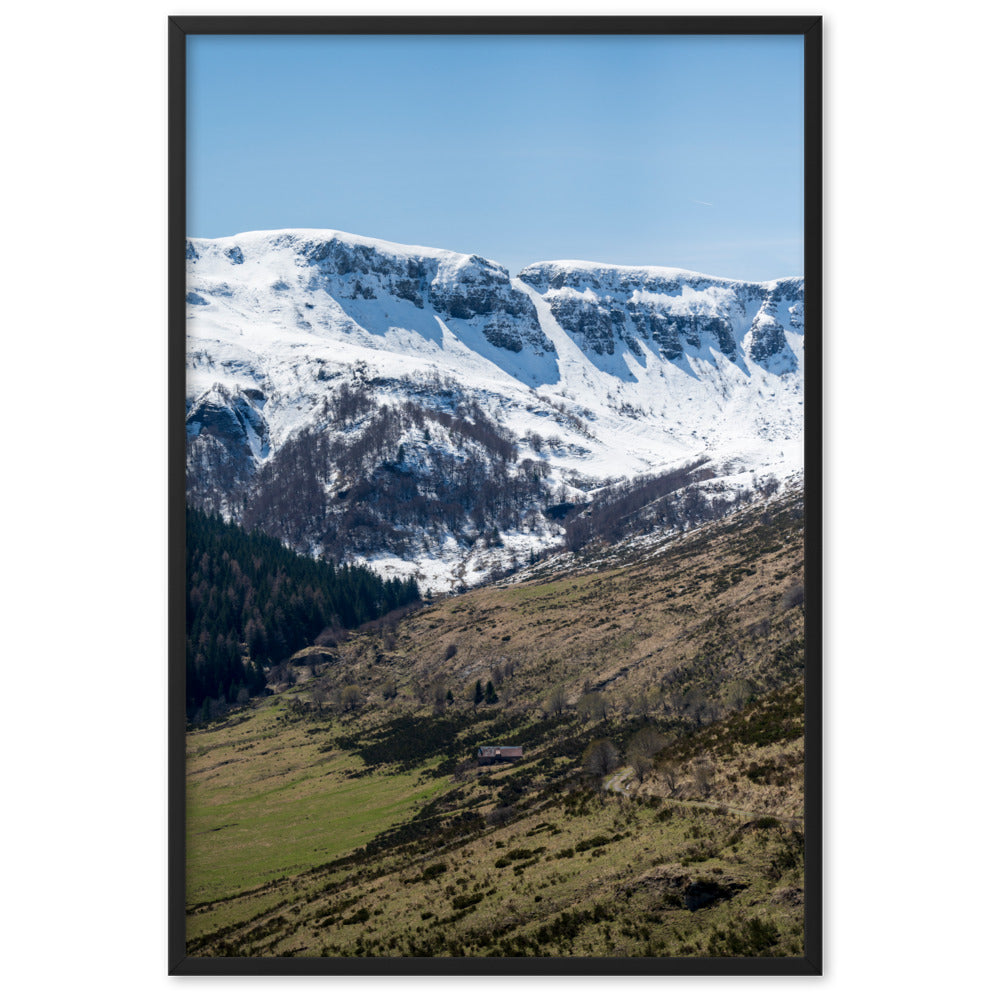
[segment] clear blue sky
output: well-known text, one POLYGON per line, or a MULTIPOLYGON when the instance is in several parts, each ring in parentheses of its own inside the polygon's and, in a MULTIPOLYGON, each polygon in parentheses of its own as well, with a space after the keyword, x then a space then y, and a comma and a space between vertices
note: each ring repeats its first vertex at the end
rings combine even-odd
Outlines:
POLYGON ((730 277, 760 279, 802 274, 803 43, 800 37, 648 37, 188 36, 188 233, 209 238, 250 230, 293 227, 330 228, 394 241, 479 253, 515 271, 536 260, 571 258, 611 263, 672 265, 730 277))

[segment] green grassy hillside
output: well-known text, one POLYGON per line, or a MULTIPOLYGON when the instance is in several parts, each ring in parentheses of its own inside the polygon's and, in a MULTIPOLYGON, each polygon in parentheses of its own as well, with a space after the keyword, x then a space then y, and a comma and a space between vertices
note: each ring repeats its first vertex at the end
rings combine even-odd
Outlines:
POLYGON ((469 592, 293 659, 279 692, 188 736, 188 940, 192 955, 802 955, 803 851, 802 519, 795 498, 756 509, 659 549, 611 548, 539 570, 537 578, 469 592), (524 746, 521 763, 480 769, 472 763, 476 746, 490 742, 524 746))

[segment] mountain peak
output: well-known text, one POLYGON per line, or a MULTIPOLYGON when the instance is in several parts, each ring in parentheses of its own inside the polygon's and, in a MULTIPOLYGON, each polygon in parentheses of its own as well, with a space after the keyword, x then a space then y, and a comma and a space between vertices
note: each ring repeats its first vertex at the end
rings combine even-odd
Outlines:
POLYGON ((421 259, 432 260, 458 267, 474 265, 508 273, 501 265, 477 255, 437 248, 397 243, 374 237, 369 237, 332 229, 288 228, 289 229, 246 231, 229 237, 211 238, 189 238, 189 243, 199 252, 216 247, 227 253, 233 247, 260 256, 279 249, 296 248, 307 258, 324 246, 341 246, 345 248, 367 248, 385 258, 421 259))
POLYGON ((299 501, 276 492, 280 475, 295 481, 311 505, 284 539, 301 550, 373 561, 392 573, 419 571, 435 589, 469 583, 560 539, 565 526, 545 510, 574 510, 611 485, 699 464, 699 496, 713 494, 719 510, 762 482, 794 477, 802 468, 803 283, 800 278, 744 283, 678 268, 619 266, 567 260, 535 263, 513 278, 501 265, 475 254, 399 244, 326 229, 289 229, 187 241, 189 481, 195 503, 231 514, 299 501), (336 525, 354 523, 346 504, 385 504, 389 483, 413 498, 392 524, 346 531, 336 525), (488 536, 485 550, 465 541, 488 536))

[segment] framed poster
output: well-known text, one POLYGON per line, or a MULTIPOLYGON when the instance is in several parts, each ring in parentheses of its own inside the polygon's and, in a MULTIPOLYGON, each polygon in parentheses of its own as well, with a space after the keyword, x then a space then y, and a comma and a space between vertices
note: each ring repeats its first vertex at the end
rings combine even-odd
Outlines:
POLYGON ((179 18, 170 19, 170 825, 170 972, 180 974, 818 974, 821 969, 821 437, 821 27, 820 18, 179 18))

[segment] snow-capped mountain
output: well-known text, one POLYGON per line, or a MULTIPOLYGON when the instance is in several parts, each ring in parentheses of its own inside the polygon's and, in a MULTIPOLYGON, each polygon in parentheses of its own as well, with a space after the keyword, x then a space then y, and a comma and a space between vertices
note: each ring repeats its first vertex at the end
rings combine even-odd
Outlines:
POLYGON ((724 500, 800 476, 802 465, 803 280, 742 282, 665 267, 625 267, 565 260, 531 265, 516 276, 480 256, 389 243, 328 230, 285 230, 188 241, 188 474, 190 499, 274 533, 301 550, 343 558, 363 558, 385 572, 417 572, 422 586, 437 590, 477 582, 499 568, 510 567, 563 537, 567 513, 586 517, 586 505, 606 485, 684 468, 703 496, 724 500))

